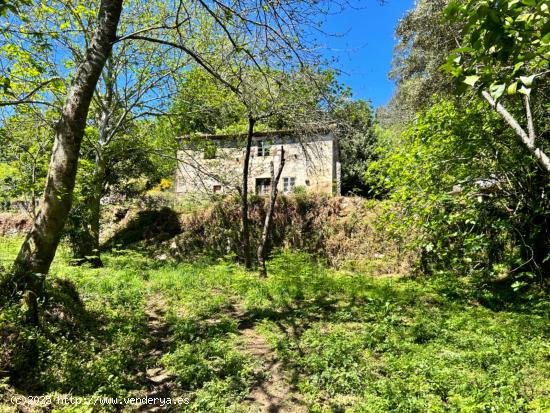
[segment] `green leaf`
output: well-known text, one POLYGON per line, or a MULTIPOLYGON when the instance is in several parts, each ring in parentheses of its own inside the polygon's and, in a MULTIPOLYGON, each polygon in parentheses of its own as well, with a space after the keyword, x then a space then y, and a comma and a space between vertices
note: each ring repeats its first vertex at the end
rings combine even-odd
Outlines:
POLYGON ((464 83, 470 86, 474 87, 477 82, 479 81, 480 77, 481 76, 475 75, 471 75, 469 76, 468 76, 464 79, 464 83))
POLYGON ((522 68, 525 62, 520 62, 516 63, 514 67, 513 74, 517 73, 518 70, 522 68))
POLYGON ((494 84, 490 86, 490 92, 491 96, 495 99, 499 99, 504 93, 506 89, 506 88, 505 84, 494 84))
POLYGON ((531 87, 532 86, 535 75, 530 75, 532 76, 520 76, 520 79, 523 84, 527 87, 531 87))
POLYGON ((508 86, 507 91, 508 95, 513 95, 517 93, 517 90, 518 82, 514 82, 508 86))
POLYGON ((529 96, 531 92, 531 89, 529 88, 525 88, 527 87, 523 86, 519 89, 519 93, 521 93, 527 96, 529 96))

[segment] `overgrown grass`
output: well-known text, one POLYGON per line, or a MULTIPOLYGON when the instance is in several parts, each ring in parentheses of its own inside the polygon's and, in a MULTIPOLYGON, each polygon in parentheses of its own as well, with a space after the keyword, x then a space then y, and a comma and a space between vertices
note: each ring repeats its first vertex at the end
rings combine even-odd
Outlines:
POLYGON ((549 346, 548 341, 548 319, 543 316, 510 312, 495 312, 474 303, 458 304, 443 299, 428 285, 415 281, 377 280, 373 284, 364 286, 361 298, 344 305, 329 307, 323 313, 316 307, 299 309, 299 314, 283 321, 264 321, 262 327, 280 356, 296 374, 296 383, 311 405, 312 411, 339 411, 347 408, 353 411, 423 412, 428 411, 548 411, 550 380, 548 369, 549 346))
MULTIPOLYGON (((265 282, 229 263, 184 265, 160 270, 152 281, 159 291, 168 291, 173 306, 184 319, 219 317, 219 326, 233 331, 232 319, 223 317, 233 305, 244 305, 246 318, 253 320, 269 339, 274 349, 292 373, 297 387, 307 400, 312 411, 381 411, 396 412, 455 411, 548 411, 549 405, 550 375, 547 368, 550 355, 548 313, 548 302, 539 300, 519 306, 512 302, 496 311, 482 305, 491 293, 475 291, 465 280, 446 273, 433 278, 377 278, 351 272, 335 272, 317 263, 305 254, 281 253, 270 262, 270 276, 265 282)), ((208 340, 212 333, 211 328, 207 333, 193 329, 198 340, 208 340)), ((193 339, 187 328, 180 325, 184 338, 193 339)))
MULTIPOLYGON (((62 247, 46 282, 47 290, 46 299, 39 303, 41 308, 41 318, 39 327, 32 327, 23 323, 23 304, 17 303, 3 309, 0 315, 0 331, 10 332, 4 336, 2 368, 11 371, 11 382, 18 388, 36 394, 55 393, 70 393, 76 396, 100 395, 113 397, 127 395, 138 387, 135 382, 135 370, 140 369, 140 360, 136 357, 143 349, 142 339, 145 329, 144 301, 145 282, 142 274, 144 259, 127 256, 109 256, 106 269, 95 269, 67 266, 68 255, 62 247), (30 341, 35 348, 25 348, 30 341), (13 359, 20 364, 13 365, 13 359)), ((3 259, 13 258, 21 239, 3 239, 3 259)))
MULTIPOLYGON (((307 254, 280 252, 269 263, 269 276, 265 281, 228 260, 176 264, 158 263, 131 250, 105 254, 106 269, 96 269, 66 266, 63 253, 52 266, 53 279, 75 285, 83 303, 78 309, 66 310, 66 317, 49 315, 50 325, 39 331, 20 330, 19 343, 25 343, 31 334, 38 334, 40 345, 40 361, 34 372, 34 392, 115 395, 121 397, 138 391, 137 371, 151 365, 144 355, 142 338, 146 333, 145 305, 150 296, 162 301, 172 341, 165 353, 157 361, 175 374, 178 393, 193 399, 185 412, 249 411, 245 400, 258 376, 260 362, 237 346, 239 327, 244 323, 257 329, 264 335, 288 372, 295 389, 313 412, 445 412, 545 412, 550 410, 550 324, 548 318, 549 302, 536 295, 530 301, 506 302, 494 292, 477 291, 464 279, 448 274, 425 278, 372 277, 358 272, 330 270, 307 254)), ((2 311, 0 331, 9 328, 16 330, 18 309, 13 307, 2 311)), ((70 289, 51 282, 52 290, 69 295, 70 289)))

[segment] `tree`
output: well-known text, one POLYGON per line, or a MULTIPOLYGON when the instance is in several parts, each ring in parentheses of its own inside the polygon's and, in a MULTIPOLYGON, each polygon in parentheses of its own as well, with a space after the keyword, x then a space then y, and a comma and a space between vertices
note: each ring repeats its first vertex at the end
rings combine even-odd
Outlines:
MULTIPOLYGON (((243 133, 245 137, 242 143, 243 149, 242 179, 236 189, 241 199, 241 218, 243 253, 243 258, 246 268, 252 268, 252 255, 250 241, 250 227, 248 215, 248 192, 251 148, 255 133, 258 129, 283 128, 293 130, 305 146, 309 145, 307 136, 329 126, 333 119, 327 109, 328 105, 327 101, 334 99, 334 90, 340 90, 335 84, 333 72, 315 72, 308 68, 288 73, 265 68, 261 70, 247 69, 243 66, 232 66, 232 76, 228 76, 234 83, 227 85, 213 79, 207 82, 207 74, 194 74, 185 85, 188 89, 184 94, 186 98, 175 106, 179 110, 192 116, 182 116, 182 129, 203 132, 243 133), (202 78, 201 82, 196 82, 196 78, 202 78)), ((192 143, 197 147, 202 143, 200 137, 192 143)), ((224 178, 216 174, 216 179, 223 183, 224 178)), ((202 164, 196 161, 195 168, 202 168, 202 164)), ((209 143, 202 140, 203 147, 209 143)))
MULTIPOLYGON (((99 79, 90 110, 89 127, 95 128, 96 133, 88 133, 96 141, 92 143, 94 170, 88 177, 86 197, 79 206, 79 224, 74 218, 71 225, 73 253, 78 263, 87 261, 96 266, 101 266, 99 251, 99 233, 100 201, 105 192, 107 157, 113 151, 106 151, 137 119, 163 113, 167 100, 171 98, 175 88, 173 78, 178 69, 188 63, 182 51, 163 48, 157 44, 137 40, 132 42, 122 42, 115 47, 115 53, 111 54, 99 79)), ((54 79, 62 79, 67 69, 82 58, 84 45, 89 44, 94 26, 90 21, 93 4, 84 0, 73 6, 60 2, 50 2, 48 7, 36 7, 31 9, 36 21, 33 27, 34 33, 49 33, 48 39, 37 41, 33 47, 26 47, 26 38, 12 37, 10 46, 17 48, 20 54, 29 51, 31 57, 28 63, 41 68, 35 75, 45 72, 54 79), (47 45, 47 50, 54 50, 62 56, 61 64, 38 54, 47 45), (55 13, 60 9, 67 13, 55 13)), ((155 24, 158 10, 154 3, 133 3, 131 12, 123 14, 118 29, 124 32, 133 31, 155 24)))
POLYGON ((436 94, 440 96, 452 94, 453 81, 440 69, 447 59, 450 52, 456 48, 460 41, 461 23, 445 20, 445 10, 450 0, 419 0, 398 24, 395 32, 398 42, 394 49, 392 67, 389 77, 396 82, 397 88, 387 108, 378 112, 377 117, 378 121, 386 127, 389 120, 394 126, 398 123, 403 125, 412 120, 417 112, 427 109, 430 105, 432 96, 436 94))
POLYGON ((2 189, 0 200, 9 205, 15 201, 20 208, 24 208, 33 219, 36 215, 37 203, 45 183, 48 163, 48 155, 51 151, 52 141, 52 126, 43 121, 48 117, 48 113, 19 111, 5 121, 0 132, 0 185, 2 189))
POLYGON ((449 17, 464 24, 460 46, 450 56, 446 68, 458 80, 475 88, 513 130, 528 150, 538 161, 543 168, 550 172, 550 161, 547 142, 538 135, 536 122, 535 109, 545 111, 546 100, 536 101, 543 96, 531 93, 535 83, 540 82, 549 75, 548 65, 550 58, 550 8, 546 0, 516 0, 498 1, 494 0, 474 1, 469 0, 464 2, 451 2, 447 9, 449 17), (521 126, 522 119, 506 108, 503 102, 507 94, 513 107, 516 103, 512 100, 519 95, 523 95, 523 115, 525 126, 521 126))
POLYGON ((98 11, 96 28, 93 33, 89 47, 76 70, 65 100, 57 126, 52 155, 48 171, 47 181, 40 209, 32 228, 27 236, 15 261, 12 271, 19 291, 29 290, 35 294, 40 294, 42 290, 39 274, 46 274, 54 257, 71 204, 72 192, 74 186, 79 153, 89 108, 96 85, 104 65, 111 52, 112 46, 116 39, 116 32, 122 8, 122 1, 114 0, 102 0, 98 11))
POLYGON ((175 141, 177 138, 199 134, 214 134, 222 131, 226 131, 228 127, 242 123, 245 109, 236 97, 235 93, 229 89, 203 69, 199 67, 194 67, 183 75, 178 88, 178 94, 174 99, 168 116, 162 117, 156 121, 170 133, 169 139, 175 141))
MULTIPOLYGON (((102 265, 99 248, 101 199, 105 193, 107 181, 107 169, 110 162, 108 157, 114 155, 107 149, 113 146, 114 141, 128 135, 129 131, 136 130, 131 125, 141 118, 164 115, 167 103, 175 93, 175 78, 180 70, 188 61, 176 51, 175 56, 171 49, 163 49, 157 44, 140 41, 123 43, 108 60, 99 82, 94 99, 92 118, 93 124, 97 130, 97 139, 92 145, 94 166, 88 195, 83 201, 82 207, 87 209, 83 215, 78 232, 80 241, 74 251, 75 258, 81 263, 86 261, 97 267, 102 265)), ((132 139, 126 139, 126 144, 132 147, 132 139)), ((120 29, 124 30, 126 25, 123 19, 120 29)), ((136 139, 136 151, 139 147, 139 139, 136 139)), ((139 22, 145 24, 141 16, 139 22)))
POLYGON ((547 171, 517 136, 518 128, 508 130, 498 117, 507 114, 528 137, 529 122, 526 108, 530 107, 539 147, 545 148, 549 127, 545 114, 550 88, 543 66, 547 45, 545 26, 547 9, 540 2, 506 1, 420 1, 398 28, 404 35, 398 48, 395 69, 398 77, 398 88, 389 111, 376 114, 384 128, 378 135, 378 159, 371 165, 368 177, 379 179, 369 183, 395 201, 395 210, 388 214, 387 229, 397 229, 401 236, 415 234, 416 246, 422 253, 422 269, 434 267, 482 277, 483 282, 500 280, 517 286, 548 273, 550 242, 548 204, 545 195, 548 189, 547 171), (532 75, 541 73, 532 79, 536 87, 529 91, 529 106, 519 92, 532 75), (483 105, 490 97, 492 105, 483 105))
POLYGON ((30 0, 0 0, 0 16, 4 16, 8 14, 8 12, 11 12, 15 14, 19 14, 19 7, 22 5, 26 5, 30 4, 30 0))
MULTIPOLYGON (((312 55, 306 41, 309 37, 306 28, 317 27, 322 14, 330 10, 331 2, 303 1, 284 3, 238 1, 227 4, 222 2, 185 2, 153 3, 152 11, 157 17, 156 25, 141 27, 117 37, 116 33, 122 9, 122 1, 102 0, 96 20, 90 18, 85 22, 80 22, 69 4, 61 3, 80 26, 96 22, 91 39, 82 38, 86 51, 79 59, 71 83, 66 85, 59 79, 50 75, 41 63, 53 57, 47 40, 49 32, 31 31, 16 19, 3 31, 6 59, 14 63, 10 69, 9 64, 3 65, 4 71, 9 71, 8 84, 4 88, 8 93, 9 100, 3 96, 0 105, 35 104, 52 105, 51 95, 61 97, 64 103, 57 128, 47 182, 40 209, 32 229, 22 246, 13 268, 14 278, 21 286, 39 290, 36 274, 47 273, 56 250, 70 207, 81 143, 90 103, 99 78, 115 43, 141 41, 157 44, 172 50, 181 50, 211 75, 227 86, 232 85, 220 71, 233 56, 255 68, 278 66, 280 70, 306 63, 312 55), (212 34, 228 40, 221 56, 218 49, 212 47, 212 34), (14 47, 10 36, 26 39, 14 47), (13 83, 12 74, 17 75, 13 83)), ((41 4, 41 9, 50 13, 57 11, 49 6, 41 4)), ((95 9, 89 9, 86 16, 95 16, 95 9)), ((132 8, 127 6, 127 13, 131 14, 132 8)))
POLYGON ((345 194, 368 195, 370 191, 364 180, 364 174, 370 163, 374 160, 375 154, 376 136, 374 132, 373 115, 373 111, 370 102, 362 100, 353 101, 345 99, 341 102, 331 111, 331 115, 337 126, 337 131, 340 153, 342 173, 341 179, 342 193, 345 194))
POLYGON ((260 274, 263 278, 267 276, 266 259, 266 249, 269 238, 270 230, 272 223, 275 205, 278 192, 278 186, 285 163, 285 154, 284 147, 281 145, 280 152, 280 158, 277 172, 275 172, 275 168, 272 160, 270 165, 271 169, 271 187, 270 196, 260 240, 257 250, 257 258, 260 274))
POLYGON ((482 282, 501 280, 523 282, 545 276, 548 270, 548 255, 550 248, 548 204, 543 194, 548 188, 535 161, 525 151, 519 151, 521 143, 510 138, 514 135, 499 120, 498 115, 485 106, 483 100, 474 98, 462 103, 442 99, 421 115, 398 137, 391 136, 381 147, 379 159, 371 164, 368 175, 373 186, 379 185, 395 204, 386 223, 387 231, 406 238, 415 233, 412 246, 421 252, 422 271, 451 269, 458 274, 474 276, 474 280, 482 282))

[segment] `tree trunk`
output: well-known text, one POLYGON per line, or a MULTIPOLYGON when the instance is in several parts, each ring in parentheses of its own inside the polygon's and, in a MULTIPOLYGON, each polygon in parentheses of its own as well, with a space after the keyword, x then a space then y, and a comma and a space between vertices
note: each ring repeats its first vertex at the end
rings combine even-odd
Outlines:
POLYGON ((122 9, 123 0, 102 0, 97 19, 97 27, 94 31, 90 45, 83 60, 79 65, 67 94, 60 118, 57 124, 53 149, 48 170, 46 185, 38 213, 33 225, 24 242, 15 261, 12 271, 13 280, 16 284, 19 291, 26 289, 42 294, 39 274, 46 275, 56 252, 69 211, 70 211, 80 149, 90 104, 97 83, 106 61, 112 50, 113 43, 116 39, 116 32, 122 9))
POLYGON ((550 159, 546 153, 544 153, 542 149, 536 146, 534 128, 529 99, 525 99, 526 109, 526 115, 528 119, 528 129, 529 133, 527 133, 510 113, 505 109, 503 105, 495 100, 487 91, 483 91, 482 95, 504 120, 515 132, 527 148, 535 157, 543 168, 548 172, 550 172, 550 159))
MULTIPOLYGON (((98 118, 98 139, 95 149, 95 158, 94 169, 89 194, 85 197, 84 204, 79 207, 85 212, 79 216, 75 217, 73 225, 75 229, 71 242, 73 251, 73 257, 76 265, 81 265, 88 262, 94 268, 99 268, 103 266, 100 255, 99 245, 101 206, 101 199, 103 195, 106 166, 104 147, 108 145, 111 119, 110 115, 112 106, 113 86, 112 82, 106 81, 106 92, 101 105, 98 118)), ((106 78, 109 80, 113 77, 109 59, 106 65, 105 71, 107 72, 106 78)))
POLYGON ((70 214, 68 234, 72 251, 73 261, 74 265, 81 265, 88 262, 93 268, 99 268, 103 266, 102 260, 101 260, 99 247, 101 200, 104 188, 105 168, 105 164, 102 146, 97 146, 96 153, 95 165, 89 192, 80 205, 74 206, 70 214))
POLYGON ((250 269, 252 266, 251 250, 250 241, 250 235, 248 211, 248 185, 249 167, 251 150, 253 134, 254 134, 255 119, 249 117, 249 121, 246 146, 243 168, 242 197, 242 206, 241 210, 242 214, 242 239, 245 268, 250 269))
POLYGON ((100 255, 100 240, 99 242, 100 230, 101 200, 104 189, 105 171, 106 165, 102 154, 97 154, 94 174, 93 191, 90 204, 90 231, 92 239, 92 251, 91 258, 87 260, 89 261, 95 269, 103 266, 100 255))
POLYGON ((81 207, 85 212, 77 220, 73 225, 76 229, 75 234, 77 239, 72 239, 73 257, 77 265, 88 263, 95 268, 99 268, 103 266, 101 259, 99 238, 100 234, 101 200, 103 194, 106 169, 105 153, 104 149, 110 140, 112 114, 116 112, 113 106, 114 84, 116 77, 113 68, 113 61, 110 56, 103 71, 103 77, 105 84, 105 93, 96 97, 100 102, 97 120, 98 128, 98 140, 95 146, 95 160, 90 192, 81 207))
POLYGON ((260 275, 263 277, 267 277, 267 271, 265 263, 266 253, 266 248, 269 236, 269 233, 273 217, 274 209, 278 191, 277 187, 285 164, 285 152, 283 147, 281 145, 281 150, 280 161, 277 173, 275 174, 273 162, 271 162, 271 192, 270 199, 266 213, 263 229, 259 245, 257 251, 257 258, 259 266, 260 275))

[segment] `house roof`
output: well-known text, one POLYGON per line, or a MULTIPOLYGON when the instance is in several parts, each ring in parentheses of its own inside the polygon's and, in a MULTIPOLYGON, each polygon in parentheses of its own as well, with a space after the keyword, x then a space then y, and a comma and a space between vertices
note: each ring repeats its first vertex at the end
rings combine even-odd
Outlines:
MULTIPOLYGON (((276 130, 271 130, 254 132, 253 137, 265 137, 277 135, 298 135, 296 134, 306 135, 305 131, 298 131, 294 129, 280 129, 276 130)), ((241 133, 213 134, 209 134, 199 133, 193 135, 207 139, 219 140, 239 138, 246 138, 248 134, 245 132, 241 133)), ((311 133, 330 133, 334 131, 334 128, 331 124, 330 126, 311 130, 311 133)), ((189 135, 186 136, 178 137, 177 140, 183 140, 189 137, 189 135)))

